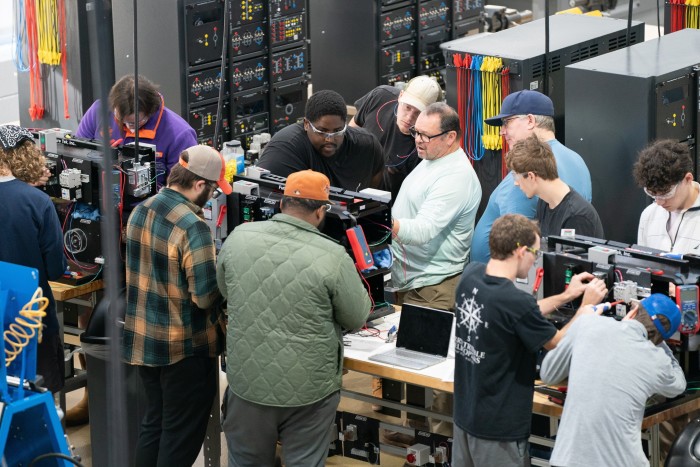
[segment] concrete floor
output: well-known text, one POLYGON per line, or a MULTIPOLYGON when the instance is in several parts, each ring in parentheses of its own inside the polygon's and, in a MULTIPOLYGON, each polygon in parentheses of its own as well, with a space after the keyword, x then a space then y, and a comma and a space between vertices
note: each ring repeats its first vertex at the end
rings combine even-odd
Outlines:
MULTIPOLYGON (((89 424, 78 427, 71 427, 66 430, 69 442, 73 449, 74 453, 80 456, 82 464, 86 467, 92 467, 90 429, 89 424)), ((388 422, 396 423, 398 419, 382 415, 372 411, 369 405, 358 401, 342 398, 338 411, 344 411, 379 419, 388 422)), ((369 393, 371 378, 367 375, 351 372, 344 376, 344 385, 357 391, 369 393)), ((355 466, 368 465, 368 463, 340 456, 334 456, 327 459, 326 466, 355 466)), ((388 467, 404 467, 404 458, 381 452, 379 464, 373 464, 388 467)), ((67 407, 71 407, 83 397, 83 388, 66 394, 67 407)), ((221 438, 221 457, 220 466, 225 467, 227 463, 226 441, 222 433, 221 438)), ((194 465, 196 467, 205 467, 205 459, 201 452, 199 457, 194 465)), ((221 373, 221 394, 226 385, 225 373, 221 373)))

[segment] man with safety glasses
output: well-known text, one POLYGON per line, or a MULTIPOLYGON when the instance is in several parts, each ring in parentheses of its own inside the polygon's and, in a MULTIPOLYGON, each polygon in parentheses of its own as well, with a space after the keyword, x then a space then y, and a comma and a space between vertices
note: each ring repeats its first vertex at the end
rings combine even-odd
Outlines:
POLYGON ((428 76, 417 76, 409 81, 402 90, 394 86, 382 85, 375 88, 355 102, 357 113, 350 122, 350 126, 360 127, 377 137, 384 151, 385 162, 383 189, 392 192, 392 199, 395 199, 405 178, 421 160, 417 155, 415 142, 409 131, 414 125, 419 114, 429 105, 442 99, 442 91, 436 79, 428 76))
POLYGON ((691 253, 700 254, 700 184, 694 180, 692 175, 693 165, 688 145, 671 140, 658 140, 641 151, 633 170, 635 181, 653 201, 640 215, 637 244, 680 254, 691 253))
POLYGON ((378 188, 381 182, 384 165, 384 158, 381 147, 376 138, 364 130, 347 126, 347 107, 342 97, 337 92, 330 90, 323 90, 315 93, 307 101, 304 121, 286 127, 275 134, 265 148, 257 165, 270 171, 276 175, 286 177, 295 172, 310 169, 324 174, 329 178, 332 186, 357 191, 366 188, 378 188))

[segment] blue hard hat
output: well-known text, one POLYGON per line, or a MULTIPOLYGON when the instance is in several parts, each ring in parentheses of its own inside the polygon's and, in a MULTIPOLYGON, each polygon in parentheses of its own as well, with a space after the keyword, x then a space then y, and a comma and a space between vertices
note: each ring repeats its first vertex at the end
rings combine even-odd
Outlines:
POLYGON ((681 323, 681 314, 677 305, 667 296, 659 293, 655 293, 639 302, 645 309, 664 339, 670 338, 678 329, 681 323), (666 330, 658 317, 663 315, 668 319, 670 326, 666 330))

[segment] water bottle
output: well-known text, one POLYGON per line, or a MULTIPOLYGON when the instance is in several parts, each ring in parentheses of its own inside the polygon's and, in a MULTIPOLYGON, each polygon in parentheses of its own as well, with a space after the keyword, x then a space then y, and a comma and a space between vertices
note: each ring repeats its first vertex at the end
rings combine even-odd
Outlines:
POLYGON ((226 179, 230 182, 232 181, 234 175, 243 173, 245 165, 243 160, 244 152, 240 141, 235 139, 224 143, 224 147, 222 151, 222 156, 224 157, 226 168, 226 179))

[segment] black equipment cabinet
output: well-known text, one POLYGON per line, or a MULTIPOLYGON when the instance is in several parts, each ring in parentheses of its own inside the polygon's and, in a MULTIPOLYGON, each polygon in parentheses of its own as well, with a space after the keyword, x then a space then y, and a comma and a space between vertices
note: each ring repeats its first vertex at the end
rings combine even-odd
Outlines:
POLYGON ((698 172, 697 150, 699 95, 698 73, 700 69, 700 30, 686 29, 566 68, 566 107, 571 110, 567 112, 566 121, 567 146, 576 151, 583 157, 591 172, 593 188, 593 204, 599 213, 608 239, 630 243, 636 242, 639 218, 642 211, 652 200, 634 182, 632 170, 640 150, 653 140, 667 138, 687 143, 691 150, 696 176, 698 172))

